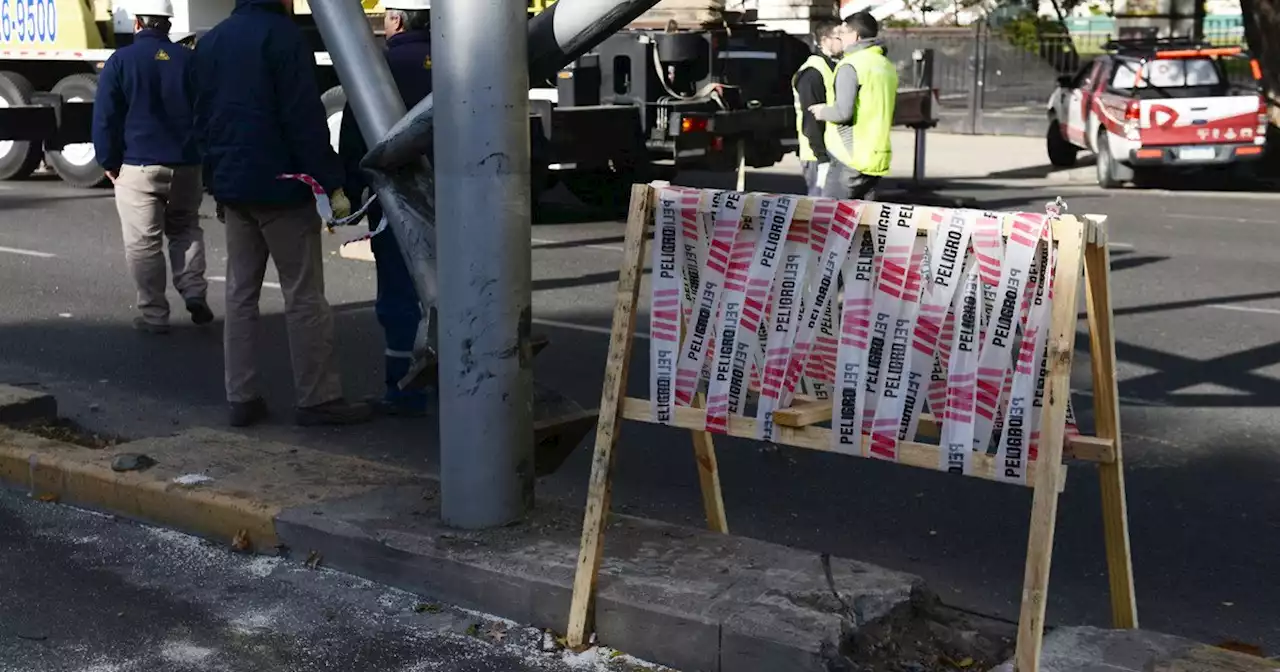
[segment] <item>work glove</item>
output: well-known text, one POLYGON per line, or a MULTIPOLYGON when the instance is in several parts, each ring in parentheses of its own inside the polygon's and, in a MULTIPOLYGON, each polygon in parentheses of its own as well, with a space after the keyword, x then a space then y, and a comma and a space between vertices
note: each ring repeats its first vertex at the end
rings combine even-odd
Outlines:
POLYGON ((330 196, 330 203, 334 219, 339 220, 343 219, 351 215, 352 209, 351 204, 342 188, 338 188, 330 196))

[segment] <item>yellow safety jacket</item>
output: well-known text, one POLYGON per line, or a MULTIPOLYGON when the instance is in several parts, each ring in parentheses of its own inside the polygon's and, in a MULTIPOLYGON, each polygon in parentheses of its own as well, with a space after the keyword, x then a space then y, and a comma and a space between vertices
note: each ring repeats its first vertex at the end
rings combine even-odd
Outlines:
POLYGON ((883 47, 876 45, 845 54, 834 70, 847 66, 855 69, 859 87, 851 124, 828 123, 824 137, 828 153, 837 160, 860 173, 871 176, 883 176, 889 172, 892 154, 890 131, 892 126, 898 83, 898 75, 894 64, 885 57, 883 47))

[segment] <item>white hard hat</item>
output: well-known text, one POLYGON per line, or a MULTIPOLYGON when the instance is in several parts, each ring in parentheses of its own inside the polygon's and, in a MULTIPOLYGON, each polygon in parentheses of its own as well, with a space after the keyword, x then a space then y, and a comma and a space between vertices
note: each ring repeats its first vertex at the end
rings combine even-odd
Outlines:
POLYGON ((172 0, 132 0, 128 4, 128 8, 133 16, 138 16, 174 17, 174 12, 172 0))
POLYGON ((392 10, 419 11, 426 11, 431 9, 431 4, 430 0, 382 0, 383 9, 392 10))

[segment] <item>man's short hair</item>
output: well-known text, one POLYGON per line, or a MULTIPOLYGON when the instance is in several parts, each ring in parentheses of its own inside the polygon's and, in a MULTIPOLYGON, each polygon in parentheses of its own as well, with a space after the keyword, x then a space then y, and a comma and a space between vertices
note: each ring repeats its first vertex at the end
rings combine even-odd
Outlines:
POLYGON ((847 27, 858 34, 859 39, 867 39, 877 37, 879 32, 879 22, 868 11, 860 11, 849 16, 846 20, 847 27))
POLYGON ((169 17, 155 16, 137 16, 144 28, 154 30, 161 32, 168 33, 171 29, 171 21, 169 17))
POLYGON ((430 14, 429 10, 407 10, 393 9, 388 12, 399 16, 406 30, 428 30, 430 27, 430 14))
POLYGON ((840 27, 841 22, 833 19, 820 19, 813 23, 811 36, 815 46, 819 46, 821 40, 830 37, 834 31, 840 27))

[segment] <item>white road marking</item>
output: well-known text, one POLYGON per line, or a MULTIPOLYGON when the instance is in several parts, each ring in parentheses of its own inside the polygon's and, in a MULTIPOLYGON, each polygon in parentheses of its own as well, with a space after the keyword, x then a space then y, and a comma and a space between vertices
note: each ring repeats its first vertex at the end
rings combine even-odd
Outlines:
MULTIPOLYGON (((571 245, 576 241, 568 240, 554 240, 548 239, 534 238, 530 241, 537 245, 571 245)), ((620 246, 602 245, 581 245, 580 247, 605 251, 618 252, 623 252, 624 248, 620 246)))
MULTIPOLYGON (((533 323, 551 327, 561 328, 606 335, 612 334, 611 328, 589 325, 585 325, 576 323, 536 318, 532 320, 533 323)), ((651 337, 648 333, 644 333, 637 331, 634 337, 647 340, 651 337)))
POLYGON ((1270 224, 1275 223, 1275 220, 1269 220, 1252 218, 1221 216, 1194 214, 1172 213, 1165 213, 1161 216, 1168 218, 1180 219, 1198 221, 1215 221, 1239 223, 1251 223, 1270 224))
MULTIPOLYGON (((207 276, 207 281, 226 283, 226 276, 207 276)), ((268 281, 264 281, 262 286, 271 288, 280 289, 281 285, 277 283, 268 281)))
POLYGON ((5 253, 26 256, 41 258, 55 258, 57 255, 50 253, 25 249, 0 246, 0 253, 5 253))
POLYGON ((1217 309, 1243 312, 1267 314, 1276 315, 1280 315, 1280 309, 1274 309, 1232 305, 1218 304, 1211 304, 1206 307, 1217 309))
POLYGON ((1113 250, 1131 250, 1135 249, 1135 245, 1130 243, 1116 242, 1109 242, 1108 247, 1113 250))

